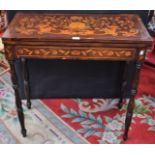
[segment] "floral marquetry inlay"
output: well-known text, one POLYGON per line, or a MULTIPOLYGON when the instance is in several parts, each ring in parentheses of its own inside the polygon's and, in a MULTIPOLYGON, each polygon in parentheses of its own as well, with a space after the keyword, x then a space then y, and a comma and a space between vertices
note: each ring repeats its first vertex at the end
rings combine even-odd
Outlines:
POLYGON ((16 56, 17 58, 21 57, 25 57, 32 58, 34 57, 50 59, 72 59, 97 60, 103 60, 107 59, 120 60, 133 59, 135 55, 135 50, 133 49, 128 49, 110 48, 87 48, 89 49, 81 48, 77 49, 67 48, 61 48, 63 49, 57 48, 46 48, 38 47, 40 48, 26 47, 17 47, 16 50, 16 56))
POLYGON ((5 46, 5 55, 8 60, 13 60, 15 56, 14 55, 14 46, 5 46))
POLYGON ((93 15, 64 15, 42 14, 18 14, 16 25, 16 26, 12 28, 14 29, 14 33, 18 34, 31 35, 51 35, 49 34, 56 35, 76 35, 80 36, 95 35, 109 36, 113 37, 117 36, 130 37, 134 37, 139 34, 139 29, 137 24, 138 20, 137 16, 131 15, 115 15, 111 16, 93 15))

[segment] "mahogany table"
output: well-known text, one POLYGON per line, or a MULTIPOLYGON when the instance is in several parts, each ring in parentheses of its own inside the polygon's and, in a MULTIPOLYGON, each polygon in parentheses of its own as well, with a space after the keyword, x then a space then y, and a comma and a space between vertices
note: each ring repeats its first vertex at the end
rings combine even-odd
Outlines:
MULTIPOLYGON (((27 104, 28 108, 31 108, 30 94, 30 90, 26 60, 34 58, 43 59, 57 59, 81 61, 88 60, 92 61, 95 60, 102 61, 106 60, 111 61, 127 61, 126 66, 131 61, 136 62, 136 67, 134 75, 133 74, 134 79, 132 83, 131 96, 128 105, 125 123, 124 141, 126 140, 133 113, 135 95, 136 95, 140 69, 145 57, 145 53, 152 43, 152 39, 145 28, 139 16, 131 14, 113 15, 106 15, 82 14, 84 15, 77 14, 75 15, 67 14, 23 13, 17 13, 15 17, 7 29, 3 37, 3 42, 5 46, 5 55, 10 64, 12 81, 15 92, 16 105, 21 128, 21 132, 24 137, 26 136, 26 131, 24 121, 24 117, 21 100, 19 94, 18 82, 14 63, 16 59, 21 59, 23 66, 23 72, 25 93, 27 100, 27 104)), ((118 105, 121 108, 124 89, 123 89, 127 79, 122 80, 122 96, 120 97, 120 101, 118 105)))

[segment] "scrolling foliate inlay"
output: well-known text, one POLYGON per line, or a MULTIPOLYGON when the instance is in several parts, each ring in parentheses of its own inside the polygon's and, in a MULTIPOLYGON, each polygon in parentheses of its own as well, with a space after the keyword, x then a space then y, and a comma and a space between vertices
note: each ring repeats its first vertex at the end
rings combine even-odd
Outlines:
POLYGON ((14 58, 14 47, 12 46, 5 46, 5 55, 7 60, 13 60, 14 58))
POLYGON ((20 35, 22 34, 27 35, 52 35, 50 34, 57 35, 78 35, 82 36, 91 35, 100 35, 114 37, 118 36, 127 37, 135 37, 138 33, 139 35, 139 29, 137 25, 137 20, 138 20, 134 15, 130 15, 126 16, 126 15, 104 16, 93 16, 67 15, 60 15, 38 14, 30 15, 26 14, 23 16, 21 15, 16 23, 16 25, 14 28, 14 32, 20 35))
POLYGON ((17 58, 22 57, 36 58, 57 59, 74 59, 95 60, 99 59, 102 60, 109 59, 118 60, 123 59, 121 60, 133 59, 135 55, 135 49, 131 49, 107 48, 98 48, 80 49, 62 48, 63 49, 51 48, 44 48, 40 47, 36 48, 30 47, 17 47, 16 50, 16 56, 17 58))

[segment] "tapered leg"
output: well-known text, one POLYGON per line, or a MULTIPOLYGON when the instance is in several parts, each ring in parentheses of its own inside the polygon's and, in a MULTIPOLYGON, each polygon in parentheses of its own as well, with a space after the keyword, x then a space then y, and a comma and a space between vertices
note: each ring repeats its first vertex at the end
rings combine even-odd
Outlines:
POLYGON ((127 140, 128 136, 128 131, 131 124, 133 112, 134 107, 135 103, 134 97, 133 95, 129 102, 127 110, 126 118, 125 123, 125 130, 123 138, 125 140, 127 140))
POLYGON ((129 101, 128 108, 127 106, 127 111, 125 123, 125 130, 123 138, 125 141, 128 137, 128 132, 132 119, 133 111, 135 103, 135 98, 137 91, 137 87, 139 79, 139 75, 141 66, 143 64, 140 62, 138 62, 137 61, 136 66, 135 76, 132 84, 131 97, 129 101))
POLYGON ((26 60, 25 58, 21 58, 23 71, 24 86, 24 90, 27 101, 27 105, 28 109, 31 109, 31 105, 30 94, 29 79, 28 75, 28 71, 27 67, 26 60))
POLYGON ((25 127, 24 116, 22 107, 22 103, 19 95, 19 89, 17 79, 15 68, 14 63, 14 61, 9 61, 11 72, 11 78, 15 94, 15 100, 17 111, 20 124, 21 128, 21 132, 24 138, 25 136, 26 138, 26 131, 25 127))
POLYGON ((125 90, 127 83, 127 74, 129 62, 127 61, 125 65, 122 70, 122 74, 123 72, 122 76, 122 80, 121 91, 121 95, 119 101, 119 103, 117 105, 119 109, 121 109, 123 104, 123 99, 125 94, 125 90))

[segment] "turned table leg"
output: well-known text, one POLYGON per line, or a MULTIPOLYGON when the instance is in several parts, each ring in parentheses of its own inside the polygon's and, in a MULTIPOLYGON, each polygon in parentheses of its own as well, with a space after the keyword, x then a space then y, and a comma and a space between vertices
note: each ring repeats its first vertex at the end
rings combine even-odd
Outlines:
POLYGON ((25 58, 21 58, 23 71, 24 86, 24 90, 27 101, 27 105, 28 109, 31 109, 31 106, 30 93, 29 81, 28 72, 26 60, 25 58))
POLYGON ((25 127, 24 116, 23 111, 22 104, 19 94, 19 89, 18 85, 16 72, 15 70, 14 61, 12 60, 10 61, 9 61, 11 72, 11 78, 15 94, 15 100, 17 111, 20 124, 21 128, 21 132, 24 138, 25 136, 26 138, 26 131, 25 127))
POLYGON ((137 87, 139 79, 140 67, 141 69, 142 62, 138 62, 137 60, 136 64, 136 68, 135 75, 132 85, 131 95, 127 109, 127 111, 125 123, 125 130, 123 138, 125 141, 128 137, 128 132, 132 119, 133 111, 135 104, 135 98, 137 91, 137 87))
POLYGON ((129 61, 125 62, 125 66, 123 68, 122 74, 123 72, 122 76, 122 80, 121 91, 121 98, 120 96, 119 103, 117 105, 118 108, 121 109, 123 104, 123 100, 125 93, 125 88, 127 84, 127 74, 129 62, 127 62, 129 61))

